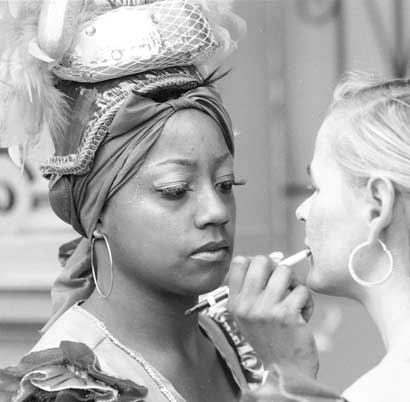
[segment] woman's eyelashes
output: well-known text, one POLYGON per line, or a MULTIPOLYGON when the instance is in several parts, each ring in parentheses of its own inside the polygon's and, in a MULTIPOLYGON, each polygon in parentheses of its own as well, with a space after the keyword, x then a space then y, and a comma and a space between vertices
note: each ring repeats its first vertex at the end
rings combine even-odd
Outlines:
POLYGON ((179 183, 169 184, 161 186, 155 188, 156 191, 160 193, 162 197, 167 199, 174 200, 182 199, 188 192, 193 191, 193 190, 187 182, 181 182, 179 183))
MULTIPOLYGON (((164 198, 170 200, 178 200, 182 199, 187 196, 189 192, 194 192, 195 190, 194 186, 187 182, 177 182, 173 183, 166 183, 168 184, 154 186, 154 190, 160 194, 164 198)), ((216 190, 224 194, 228 194, 232 192, 233 186, 241 186, 246 184, 245 180, 241 180, 237 181, 234 177, 230 176, 226 176, 224 177, 218 178, 214 185, 216 190)))
POLYGON ((224 193, 228 193, 232 192, 232 187, 235 186, 241 186, 246 184, 246 180, 238 180, 238 181, 233 177, 229 177, 231 178, 226 178, 218 179, 218 181, 215 186, 220 192, 224 193))

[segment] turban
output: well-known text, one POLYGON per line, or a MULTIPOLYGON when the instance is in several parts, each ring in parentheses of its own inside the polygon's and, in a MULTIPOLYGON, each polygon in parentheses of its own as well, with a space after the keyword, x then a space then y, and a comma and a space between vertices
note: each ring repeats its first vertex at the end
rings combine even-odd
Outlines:
MULTIPOLYGON (((91 271, 90 258, 90 239, 107 201, 126 183, 136 174, 143 163, 149 151, 161 134, 165 124, 178 110, 195 109, 204 113, 214 120, 219 127, 228 147, 232 154, 234 150, 232 124, 216 90, 211 86, 200 86, 184 93, 179 97, 162 102, 158 102, 150 98, 131 91, 124 100, 110 123, 105 137, 99 144, 89 170, 83 174, 55 174, 49 175, 50 180, 49 195, 51 205, 56 214, 84 237, 60 247, 60 259, 64 266, 63 272, 57 280, 52 290, 52 294, 54 315, 47 326, 77 301, 87 298, 94 288, 91 271)), ((66 155, 81 143, 78 133, 82 124, 81 118, 76 118, 71 125, 70 142, 63 139, 55 146, 59 155, 66 155)), ((79 96, 80 102, 74 109, 82 110, 80 116, 88 110, 87 96, 79 96)))
MULTIPOLYGON (((159 103, 147 97, 132 93, 126 99, 115 116, 103 141, 99 146, 89 172, 82 175, 53 175, 50 179, 49 197, 52 208, 61 219, 70 224, 83 236, 90 238, 100 216, 105 203, 137 172, 142 164, 147 153, 159 137, 168 119, 179 110, 186 109, 196 109, 210 116, 219 126, 229 148, 233 153, 233 143, 231 123, 228 115, 221 102, 216 90, 211 87, 200 87, 189 91, 178 98, 159 103)), ((69 146, 67 141, 61 141, 64 147, 69 146)))

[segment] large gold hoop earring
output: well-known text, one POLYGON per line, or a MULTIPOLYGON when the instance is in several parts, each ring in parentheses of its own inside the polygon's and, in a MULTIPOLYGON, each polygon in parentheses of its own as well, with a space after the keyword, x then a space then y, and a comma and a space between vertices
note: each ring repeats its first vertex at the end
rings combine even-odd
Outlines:
POLYGON ((95 230, 92 235, 91 248, 91 265, 92 273, 96 289, 99 295, 103 298, 108 298, 111 293, 113 286, 113 261, 111 251, 108 240, 105 234, 99 231, 100 230, 95 230), (94 262, 94 254, 95 240, 100 240, 100 238, 104 240, 109 258, 110 264, 110 277, 111 275, 110 285, 107 293, 103 293, 98 284, 95 265, 94 262))
POLYGON ((370 287, 375 286, 381 284, 387 280, 391 275, 393 271, 393 257, 390 251, 385 244, 379 238, 378 241, 384 251, 388 257, 390 264, 387 272, 385 276, 379 280, 373 281, 367 281, 359 277, 356 272, 354 268, 354 259, 357 252, 363 248, 369 246, 371 243, 368 241, 363 243, 359 245, 354 249, 350 255, 349 260, 349 272, 354 281, 355 281, 362 286, 366 287, 370 287))

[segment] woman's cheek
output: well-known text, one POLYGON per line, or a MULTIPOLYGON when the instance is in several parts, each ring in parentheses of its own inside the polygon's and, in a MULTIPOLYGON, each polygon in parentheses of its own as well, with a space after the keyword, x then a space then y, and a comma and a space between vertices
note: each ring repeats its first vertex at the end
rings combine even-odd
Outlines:
POLYGON ((320 198, 319 193, 317 193, 311 197, 311 201, 308 205, 308 215, 306 224, 307 234, 307 239, 309 243, 309 246, 314 247, 318 240, 318 236, 321 231, 321 225, 322 225, 321 221, 323 218, 322 214, 319 211, 321 210, 320 203, 320 198))

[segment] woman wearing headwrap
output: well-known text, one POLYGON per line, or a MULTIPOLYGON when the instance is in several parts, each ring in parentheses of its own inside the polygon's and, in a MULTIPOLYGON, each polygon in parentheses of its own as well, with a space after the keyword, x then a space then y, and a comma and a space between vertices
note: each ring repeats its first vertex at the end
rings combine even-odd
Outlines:
MULTIPOLYGON (((54 155, 41 165, 42 172, 49 180, 49 195, 51 206, 58 216, 73 227, 83 237, 60 248, 60 256, 64 268, 52 291, 54 313, 39 342, 17 367, 3 370, 0 375, 0 400, 23 401, 27 400, 188 401, 238 401, 242 389, 261 380, 262 367, 248 346, 226 319, 224 329, 218 323, 219 316, 184 315, 185 310, 197 303, 199 295, 218 288, 227 272, 232 254, 235 219, 235 205, 232 187, 237 183, 233 169, 233 135, 231 122, 218 94, 212 86, 213 76, 205 80, 197 68, 221 47, 230 47, 232 41, 222 22, 234 22, 236 17, 222 4, 199 1, 164 0, 160 1, 133 1, 124 6, 114 1, 45 1, 8 9, 10 19, 2 21, 15 36, 9 35, 9 46, 2 50, 2 95, 4 99, 2 145, 11 145, 43 143, 43 135, 28 136, 27 132, 52 132, 54 155), (9 88, 5 81, 19 83, 18 76, 28 78, 22 85, 9 88), (16 103, 24 113, 16 120, 16 103), (18 32, 23 22, 25 36, 18 32), (8 130, 18 124, 13 135, 8 130), (16 57, 21 65, 16 72, 16 57), (17 53, 12 47, 21 44, 17 53)), ((26 154, 21 147, 11 148, 14 159, 26 154)))
POLYGON ((59 253, 64 268, 52 291, 54 314, 44 329, 43 337, 16 367, 0 371, 0 401, 111 401, 182 402, 186 401, 217 402, 240 401, 241 391, 260 384, 265 376, 263 366, 226 311, 184 315, 185 311, 197 303, 198 296, 219 287, 227 272, 232 254, 235 219, 235 204, 232 187, 237 184, 233 168, 233 136, 231 122, 218 94, 211 84, 215 78, 211 73, 206 80, 198 70, 211 56, 227 54, 232 44, 230 33, 239 23, 224 2, 198 0, 116 1, 44 0, 41 4, 9 3, 10 19, 1 22, 6 26, 2 36, 7 44, 2 48, 0 94, 3 98, 1 146, 11 146, 13 160, 24 159, 34 149, 48 149, 47 132, 52 134, 54 154, 41 168, 49 183, 50 203, 56 214, 81 234, 81 238, 63 246, 59 253))

